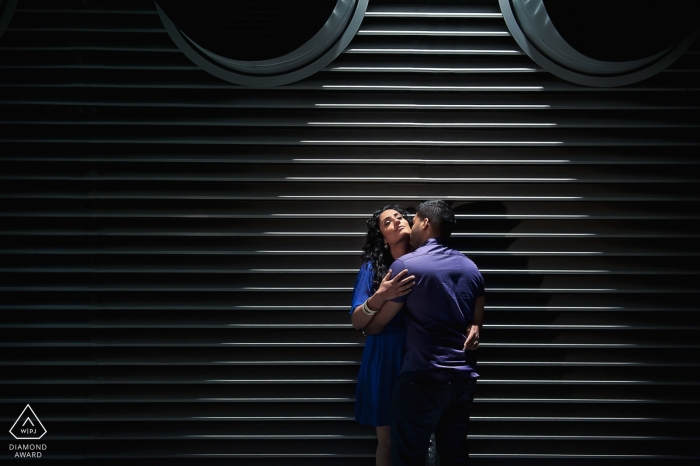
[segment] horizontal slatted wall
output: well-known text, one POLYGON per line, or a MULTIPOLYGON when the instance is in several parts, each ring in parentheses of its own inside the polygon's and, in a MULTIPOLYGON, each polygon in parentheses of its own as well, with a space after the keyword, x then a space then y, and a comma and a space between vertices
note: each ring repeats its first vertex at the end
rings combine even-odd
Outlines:
POLYGON ((364 339, 350 327, 347 313, 367 216, 389 201, 413 208, 422 200, 438 197, 454 201, 459 221, 453 244, 477 262, 487 280, 487 306, 470 443, 475 464, 591 464, 664 460, 676 464, 697 461, 699 409, 698 228, 698 48, 695 44, 672 68, 640 84, 614 89, 585 88, 564 82, 538 68, 511 39, 496 2, 371 2, 360 31, 346 52, 325 70, 299 83, 274 89, 248 89, 222 82, 195 67, 169 40, 150 1, 20 0, 8 29, 0 39, 0 308, 2 312, 2 422, 9 428, 28 402, 47 428, 45 458, 89 458, 146 465, 167 457, 170 463, 373 465, 374 432, 353 422, 354 389, 364 339))

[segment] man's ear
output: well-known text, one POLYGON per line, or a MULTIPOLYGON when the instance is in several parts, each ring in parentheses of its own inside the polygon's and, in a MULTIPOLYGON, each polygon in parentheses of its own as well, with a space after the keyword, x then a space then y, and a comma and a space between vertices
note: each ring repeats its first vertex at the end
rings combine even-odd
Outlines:
POLYGON ((430 221, 429 218, 425 217, 427 218, 422 219, 421 224, 421 229, 423 230, 427 230, 430 225, 430 221))

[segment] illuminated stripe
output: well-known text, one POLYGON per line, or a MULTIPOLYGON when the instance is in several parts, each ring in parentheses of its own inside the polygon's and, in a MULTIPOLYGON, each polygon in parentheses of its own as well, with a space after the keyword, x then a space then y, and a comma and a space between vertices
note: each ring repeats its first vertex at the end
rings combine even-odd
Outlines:
POLYGON ((314 144, 336 144, 359 145, 365 144, 380 145, 493 145, 497 146, 514 145, 554 145, 563 144, 563 141, 443 141, 421 140, 406 141, 396 140, 331 140, 300 140, 299 143, 314 144))
POLYGON ((317 126, 357 126, 366 127, 377 126, 400 127, 485 127, 489 128, 508 127, 546 127, 557 126, 557 123, 456 123, 440 122, 436 123, 416 122, 307 122, 308 125, 317 126))
POLYGON ((404 12, 379 11, 375 12, 366 12, 365 17, 405 17, 432 18, 434 17, 441 18, 502 18, 502 13, 492 13, 446 12, 404 12))
POLYGON ((367 159, 337 158, 294 158, 294 162, 354 163, 391 163, 396 164, 401 163, 405 164, 418 163, 445 164, 539 164, 566 164, 572 161, 563 159, 554 159, 550 160, 544 159, 525 160, 511 159, 474 159, 470 160, 462 159, 386 159, 379 158, 367 159))
POLYGON ((544 104, 531 104, 527 105, 515 104, 398 104, 384 103, 380 104, 366 103, 332 103, 330 104, 318 103, 314 106, 329 108, 405 108, 428 109, 539 109, 550 108, 550 105, 544 104))
POLYGON ((531 68, 459 68, 417 67, 363 67, 341 66, 331 68, 331 71, 368 71, 391 72, 451 72, 470 73, 493 72, 535 72, 539 69, 531 68))
POLYGON ((357 35, 408 35, 441 36, 469 36, 482 37, 505 36, 510 36, 511 34, 506 31, 447 31, 425 30, 378 30, 365 29, 358 31, 357 35))
POLYGON ((518 50, 509 50, 467 49, 415 49, 407 48, 385 49, 365 49, 358 48, 354 49, 345 50, 345 53, 392 53, 390 54, 401 53, 428 54, 479 54, 488 55, 493 54, 498 55, 509 54, 520 55, 523 53, 518 50))
POLYGON ((514 90, 535 90, 540 91, 545 88, 542 86, 427 86, 405 85, 323 85, 322 88, 335 89, 366 89, 389 90, 443 90, 447 91, 460 90, 468 90, 487 91, 491 90, 495 91, 514 90))
POLYGON ((324 177, 291 176, 284 179, 298 181, 342 181, 383 182, 387 181, 400 182, 415 182, 419 181, 434 182, 446 181, 465 182, 517 182, 521 181, 552 182, 576 181, 576 178, 444 178, 422 177, 324 177))
MULTIPOLYGON (((584 199, 580 196, 429 196, 447 200, 511 200, 515 199, 520 200, 565 200, 584 199)), ((279 198, 308 199, 378 199, 378 196, 354 195, 280 195, 279 198)), ((426 196, 408 196, 394 195, 393 198, 406 200, 410 199, 421 200, 426 196)))

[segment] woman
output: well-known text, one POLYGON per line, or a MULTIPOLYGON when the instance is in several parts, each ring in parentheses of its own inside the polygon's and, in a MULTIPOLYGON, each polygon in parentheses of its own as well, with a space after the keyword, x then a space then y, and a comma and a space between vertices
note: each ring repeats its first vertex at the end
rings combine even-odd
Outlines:
POLYGON ((354 290, 351 314, 352 325, 357 329, 363 329, 367 337, 359 373, 356 395, 355 418, 357 422, 376 426, 378 441, 375 464, 382 466, 391 465, 390 426, 390 401, 395 379, 399 374, 405 348, 406 334, 403 310, 390 319, 382 315, 381 308, 384 302, 409 293, 415 276, 408 276, 405 270, 392 279, 389 267, 394 260, 411 251, 410 242, 410 227, 404 209, 387 206, 375 212, 367 222, 367 233, 362 256, 364 263, 359 271, 354 290))

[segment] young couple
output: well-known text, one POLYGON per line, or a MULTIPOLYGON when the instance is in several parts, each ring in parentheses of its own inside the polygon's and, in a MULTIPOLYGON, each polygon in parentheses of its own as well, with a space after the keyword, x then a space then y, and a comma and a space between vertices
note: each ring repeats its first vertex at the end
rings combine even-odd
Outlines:
POLYGON ((420 203, 411 226, 404 210, 397 206, 380 209, 367 222, 368 230, 362 256, 364 263, 358 274, 352 303, 351 318, 353 326, 364 331, 367 337, 358 379, 355 414, 357 422, 376 426, 378 441, 376 465, 424 465, 431 434, 435 432, 436 444, 441 466, 464 465, 469 460, 466 439, 470 412, 476 384, 476 354, 483 317, 484 299, 484 281, 475 264, 458 251, 444 245, 455 225, 455 217, 447 202, 437 200, 420 203))

